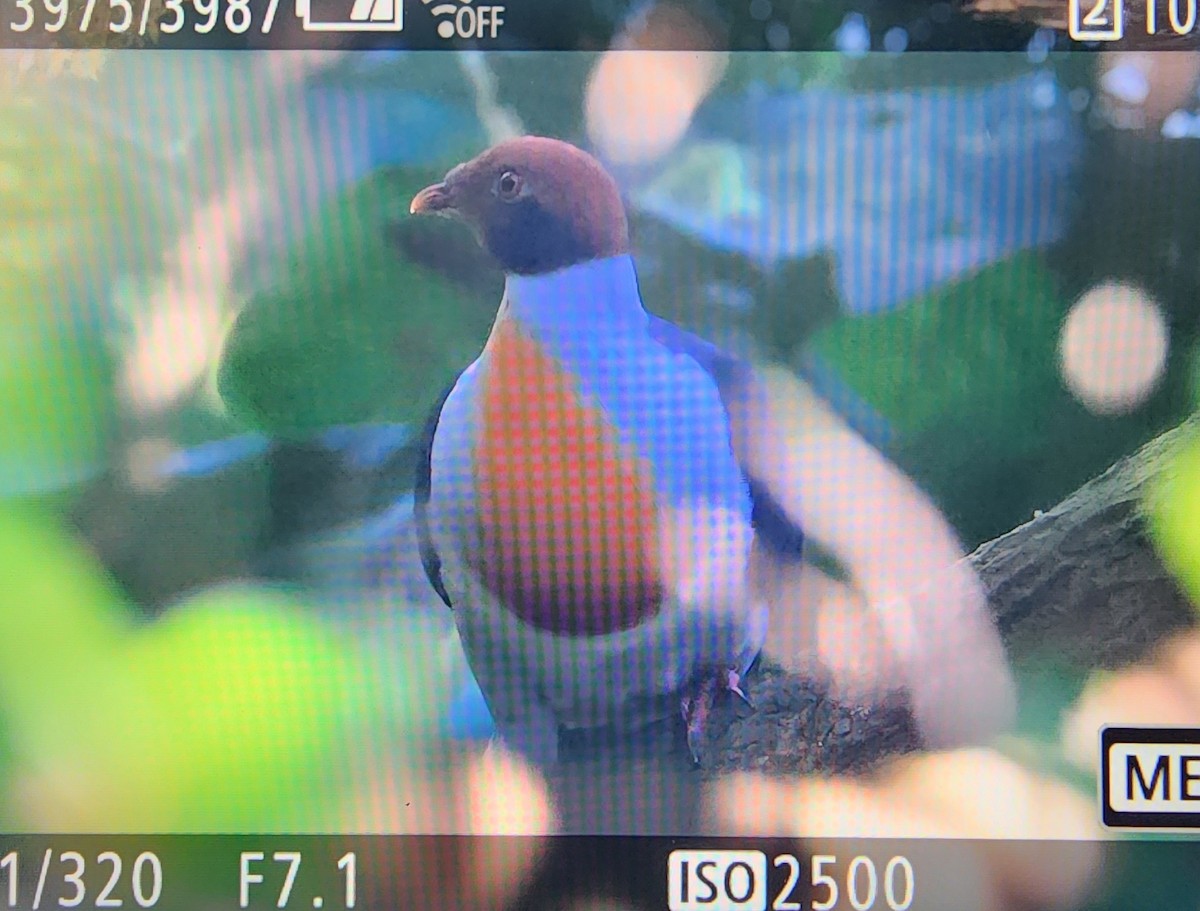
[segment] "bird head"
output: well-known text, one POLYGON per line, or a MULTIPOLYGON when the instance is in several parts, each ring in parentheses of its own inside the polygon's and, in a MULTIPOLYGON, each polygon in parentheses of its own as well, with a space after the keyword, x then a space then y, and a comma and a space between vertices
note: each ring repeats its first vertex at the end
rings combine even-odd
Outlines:
POLYGON ((628 252, 628 225, 624 206, 617 184, 596 159, 569 143, 549 138, 527 136, 500 143, 448 172, 443 180, 420 191, 410 205, 410 214, 436 213, 456 217, 471 227, 483 247, 506 273, 522 275, 546 274, 577 264, 628 252))

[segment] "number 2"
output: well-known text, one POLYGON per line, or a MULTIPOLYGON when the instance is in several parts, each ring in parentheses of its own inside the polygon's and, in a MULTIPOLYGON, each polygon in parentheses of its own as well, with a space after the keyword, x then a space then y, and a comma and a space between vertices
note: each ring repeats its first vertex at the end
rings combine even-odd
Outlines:
POLYGON ((112 898, 111 894, 117 885, 122 871, 122 863, 120 857, 115 853, 110 851, 101 853, 97 859, 98 864, 112 864, 112 873, 106 884, 99 894, 96 900, 96 908, 114 908, 123 906, 122 900, 118 898, 112 898))
POLYGON ((1081 25, 1093 28, 1105 27, 1109 25, 1109 21, 1105 11, 1108 0, 1098 0, 1087 14, 1083 16, 1081 25))
POLYGON ((794 856, 788 855, 780 855, 774 858, 774 867, 787 866, 789 871, 787 881, 778 894, 772 906, 772 911, 801 911, 801 904, 791 899, 799 880, 800 872, 800 864, 794 856))

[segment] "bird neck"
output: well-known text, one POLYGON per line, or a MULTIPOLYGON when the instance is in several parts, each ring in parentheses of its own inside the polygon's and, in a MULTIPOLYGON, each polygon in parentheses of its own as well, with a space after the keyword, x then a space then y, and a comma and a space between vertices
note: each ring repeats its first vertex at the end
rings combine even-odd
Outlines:
POLYGON ((623 331, 645 330, 649 318, 641 300, 634 263, 628 253, 579 264, 541 275, 509 275, 506 280, 504 307, 499 319, 514 318, 527 330, 546 341, 578 338, 584 333, 614 334, 623 331))

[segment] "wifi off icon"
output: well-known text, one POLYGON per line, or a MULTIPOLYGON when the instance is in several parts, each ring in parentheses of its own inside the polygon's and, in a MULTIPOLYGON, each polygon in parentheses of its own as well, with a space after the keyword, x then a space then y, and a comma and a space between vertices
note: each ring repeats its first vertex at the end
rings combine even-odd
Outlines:
POLYGON ((447 40, 455 37, 466 39, 496 38, 503 23, 503 14, 506 7, 491 5, 473 5, 473 0, 458 0, 458 2, 438 2, 438 0, 420 0, 424 5, 430 8, 431 14, 438 19, 437 32, 440 37, 447 40))

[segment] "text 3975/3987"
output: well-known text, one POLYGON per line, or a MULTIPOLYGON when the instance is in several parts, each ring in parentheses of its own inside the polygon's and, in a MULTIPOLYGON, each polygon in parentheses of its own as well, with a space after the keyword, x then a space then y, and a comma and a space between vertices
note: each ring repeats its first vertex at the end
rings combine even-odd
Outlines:
POLYGON ((6 13, 7 31, 19 35, 41 32, 49 36, 71 34, 81 35, 103 31, 119 36, 133 34, 143 38, 153 33, 170 36, 186 31, 203 36, 218 30, 225 34, 242 35, 252 30, 264 35, 269 34, 278 13, 279 0, 268 0, 264 8, 259 4, 252 8, 250 0, 7 0, 11 7, 6 13))

